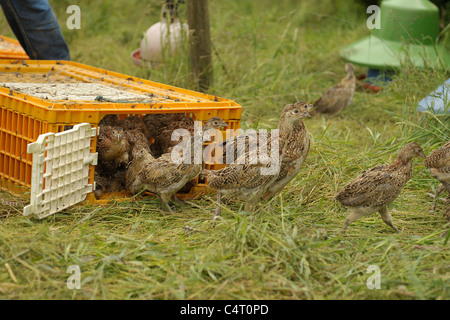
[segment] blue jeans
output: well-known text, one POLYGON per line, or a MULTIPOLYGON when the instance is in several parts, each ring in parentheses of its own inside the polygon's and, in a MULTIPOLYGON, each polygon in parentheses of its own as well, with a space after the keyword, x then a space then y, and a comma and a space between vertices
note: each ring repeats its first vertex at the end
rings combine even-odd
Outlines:
POLYGON ((0 4, 3 10, 9 24, 15 35, 30 58, 38 60, 70 60, 70 55, 68 46, 62 34, 58 21, 47 0, 0 0, 0 4))

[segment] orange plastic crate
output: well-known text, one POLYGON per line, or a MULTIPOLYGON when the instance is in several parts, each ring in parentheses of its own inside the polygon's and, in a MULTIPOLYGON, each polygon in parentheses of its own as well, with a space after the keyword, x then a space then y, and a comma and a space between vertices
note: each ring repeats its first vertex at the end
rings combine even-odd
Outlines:
POLYGON ((0 59, 29 59, 28 55, 26 53, 18 41, 7 37, 3 36, 0 35, 0 59))
MULTIPOLYGON (((239 129, 242 107, 233 101, 206 94, 162 84, 74 62, 61 61, 9 60, 0 60, 0 176, 1 188, 13 193, 29 192, 31 184, 32 155, 27 153, 27 145, 36 141, 39 135, 49 132, 57 133, 64 131, 66 127, 81 123, 87 123, 97 128, 100 120, 107 114, 117 114, 123 118, 134 115, 142 116, 152 113, 184 113, 196 120, 205 121, 214 116, 222 118, 228 125, 228 129, 239 129), (103 103, 94 99, 103 95, 103 103), (107 98, 116 102, 104 102, 107 98)), ((187 194, 179 195, 183 198, 195 198, 205 192, 206 184, 198 181, 187 194)), ((94 184, 95 166, 90 165, 89 183, 94 184)), ((91 192, 86 199, 92 202, 103 202, 96 199, 91 192)), ((91 153, 96 151, 96 136, 91 142, 91 153)), ((207 164, 207 168, 216 169, 224 165, 207 164)), ((126 197, 131 196, 125 192, 120 195, 126 197)))

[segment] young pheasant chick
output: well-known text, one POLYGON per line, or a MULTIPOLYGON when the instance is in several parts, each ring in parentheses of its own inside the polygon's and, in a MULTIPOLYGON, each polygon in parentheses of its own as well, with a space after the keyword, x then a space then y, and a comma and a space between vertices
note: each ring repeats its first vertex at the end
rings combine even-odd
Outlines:
POLYGON ((347 73, 346 77, 343 78, 339 84, 331 88, 324 93, 322 95, 314 104, 315 109, 312 114, 320 113, 325 115, 334 116, 341 112, 351 103, 354 93, 355 89, 356 79, 354 75, 354 65, 350 63, 345 64, 345 69, 347 73))
POLYGON ((129 158, 131 162, 132 157, 132 153, 133 149, 137 146, 139 146, 145 149, 149 152, 150 152, 150 146, 148 138, 145 135, 141 130, 137 129, 133 129, 131 130, 125 131, 124 135, 125 137, 128 141, 130 145, 129 151, 129 158))
POLYGON ((122 127, 100 126, 100 131, 97 140, 97 148, 100 171, 107 172, 115 172, 119 167, 128 166, 130 145, 124 134, 122 127))
POLYGON ((98 199, 99 199, 103 193, 108 192, 108 191, 110 187, 110 179, 109 179, 106 177, 102 176, 97 172, 96 171, 94 175, 95 187, 94 194, 97 200, 98 199))
POLYGON ((142 118, 138 116, 131 116, 121 120, 120 119, 119 115, 115 114, 109 114, 104 116, 100 122, 99 121, 99 126, 104 126, 121 127, 124 132, 132 130, 138 130, 142 132, 149 140, 152 136, 150 132, 142 118))
MULTIPOLYGON (((299 173, 300 169, 310 150, 310 137, 307 129, 303 121, 300 119, 299 121, 295 122, 293 132, 288 139, 285 153, 281 163, 280 171, 277 178, 268 188, 263 196, 263 200, 265 201, 281 192, 284 187, 299 173)), ((311 112, 313 106, 305 102, 298 102, 294 105, 304 111, 311 112)))
POLYGON ((105 115, 101 120, 100 119, 99 126, 110 126, 114 127, 119 126, 120 122, 121 122, 119 116, 120 115, 114 114, 107 114, 109 115, 105 115))
POLYGON ((159 129, 155 134, 153 143, 150 148, 151 148, 152 154, 156 157, 158 157, 165 153, 167 153, 171 148, 179 143, 179 141, 172 141, 171 137, 173 132, 177 129, 184 129, 188 131, 193 135, 194 129, 194 119, 187 117, 180 120, 176 120, 169 123, 164 127, 159 129))
MULTIPOLYGON (((310 150, 310 139, 309 134, 303 121, 301 120, 295 122, 293 132, 287 143, 285 154, 281 163, 280 171, 277 178, 268 188, 263 196, 263 200, 265 201, 281 192, 284 187, 299 173, 300 169, 310 150)), ((227 155, 233 154, 235 162, 239 154, 249 154, 249 147, 252 151, 255 146, 257 150, 257 142, 261 135, 267 135, 267 133, 261 132, 256 132, 253 134, 243 137, 245 143, 238 143, 239 138, 231 138, 219 144, 219 150, 222 149, 223 157, 223 163, 227 163, 227 155)), ((306 110, 309 114, 314 106, 305 102, 298 102, 293 105, 297 107, 301 110, 306 110)))
POLYGON ((105 193, 116 192, 123 190, 125 185, 125 170, 121 169, 113 173, 109 173, 105 175, 101 175, 96 171, 94 176, 95 186, 94 194, 97 200, 105 193))
POLYGON ((124 131, 137 130, 141 131, 146 137, 149 140, 152 136, 150 131, 147 127, 143 119, 138 116, 131 116, 124 119, 120 122, 119 126, 123 128, 124 131))
POLYGON ((353 181, 344 187, 335 198, 351 211, 345 222, 343 233, 347 230, 348 225, 360 218, 378 211, 383 221, 398 233, 399 231, 392 223, 392 218, 386 207, 397 198, 406 182, 411 178, 413 169, 412 159, 416 157, 426 157, 421 147, 415 143, 409 143, 400 151, 397 160, 391 164, 378 165, 370 169, 366 170, 353 181))
MULTIPOLYGON (((210 170, 204 170, 202 175, 208 179, 208 186, 212 189, 217 190, 217 207, 215 213, 215 218, 221 214, 221 198, 222 194, 233 197, 245 202, 245 211, 252 211, 257 203, 268 188, 277 179, 283 158, 286 151, 287 143, 290 139, 294 131, 294 125, 303 118, 310 116, 307 109, 305 110, 304 106, 294 105, 289 105, 284 108, 278 125, 279 133, 279 156, 278 163, 273 163, 269 161, 263 164, 260 160, 253 164, 250 154, 243 154, 244 159, 243 164, 239 161, 224 168, 216 171, 210 170), (273 166, 276 168, 275 172, 268 174, 261 169, 267 169, 273 166)), ((267 133, 267 152, 271 155, 271 133, 267 133)))
POLYGON ((143 117, 143 120, 151 137, 158 135, 161 130, 167 127, 170 123, 181 120, 185 119, 187 117, 185 114, 177 113, 167 113, 163 114, 148 114, 143 117))
POLYGON ((435 178, 440 181, 440 183, 436 190, 436 191, 432 207, 433 211, 434 211, 436 207, 436 203, 439 195, 443 190, 447 190, 450 197, 450 140, 442 147, 438 149, 433 151, 430 155, 425 158, 424 164, 430 171, 431 175, 435 178))
MULTIPOLYGON (((202 140, 203 132, 199 130, 184 146, 183 151, 190 147, 190 161, 178 164, 172 161, 172 153, 167 153, 156 159, 152 157, 150 153, 143 148, 136 148, 133 152, 133 160, 126 174, 126 184, 127 188, 131 193, 135 194, 145 190, 155 193, 159 196, 164 206, 171 212, 173 212, 168 203, 185 184, 189 181, 196 178, 201 172, 203 165, 202 163, 195 163, 195 142, 195 135, 202 140)), ((228 126, 221 118, 212 118, 201 128, 205 131, 211 129, 217 129, 228 126)))

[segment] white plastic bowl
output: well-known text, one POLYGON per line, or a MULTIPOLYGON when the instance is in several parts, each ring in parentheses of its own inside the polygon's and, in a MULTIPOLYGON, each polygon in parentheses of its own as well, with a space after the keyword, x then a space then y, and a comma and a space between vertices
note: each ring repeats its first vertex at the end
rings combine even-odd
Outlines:
POLYGON ((134 64, 138 66, 142 66, 144 62, 149 62, 151 67, 155 67, 160 63, 163 49, 167 50, 172 56, 181 45, 184 39, 188 38, 188 24, 181 24, 179 20, 175 19, 170 25, 170 28, 164 18, 162 21, 154 24, 146 31, 141 41, 139 50, 137 49, 131 53, 131 58, 134 64), (169 47, 165 46, 169 45, 169 47))

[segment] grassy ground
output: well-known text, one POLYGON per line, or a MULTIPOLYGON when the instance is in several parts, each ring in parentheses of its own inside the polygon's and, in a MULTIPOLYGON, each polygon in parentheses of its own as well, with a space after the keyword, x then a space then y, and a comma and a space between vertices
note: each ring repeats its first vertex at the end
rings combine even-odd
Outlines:
MULTIPOLYGON (((395 223, 404 232, 397 235, 375 214, 351 224, 346 235, 340 233, 347 211, 332 199, 336 192, 364 169, 393 160, 401 146, 410 141, 419 142, 427 153, 450 139, 449 118, 416 113, 417 102, 448 78, 448 74, 432 69, 418 70, 406 65, 404 69, 385 90, 375 95, 360 91, 356 92, 353 104, 335 119, 308 119, 307 126, 312 138, 311 151, 299 175, 287 186, 279 197, 260 205, 253 215, 244 214, 239 205, 230 205, 222 213, 222 219, 215 223, 211 221, 214 199, 208 195, 184 207, 176 207, 177 214, 173 215, 161 211, 157 202, 151 199, 110 204, 104 207, 77 206, 41 221, 30 220, 20 215, 26 200, 2 192, 0 206, 0 298, 29 299, 450 299, 450 246, 441 235, 448 227, 442 215, 444 205, 440 202, 436 213, 430 213, 431 198, 426 194, 434 191, 437 185, 420 161, 416 159, 413 177, 390 208, 395 223), (381 274, 381 290, 369 290, 366 284, 369 265, 379 266, 381 274), (69 290, 66 285, 70 265, 81 266, 81 290, 69 290)), ((254 0, 226 1, 211 0, 210 5, 212 38, 215 50, 215 83, 209 92, 236 101, 244 107, 243 127, 275 128, 280 110, 287 104, 300 100, 314 101, 322 91, 336 83, 344 74, 343 63, 338 54, 338 49, 367 34, 365 8, 347 0, 335 1, 254 0)), ((159 19, 161 1, 104 1, 51 1, 63 27, 64 34, 70 46, 73 60, 181 87, 190 87, 188 54, 167 59, 159 70, 142 70, 131 64, 129 55, 139 44, 143 31, 159 19), (78 3, 82 12, 81 30, 68 30, 65 25, 66 6, 78 3)), ((0 34, 12 35, 6 23, 0 16, 0 34)))

